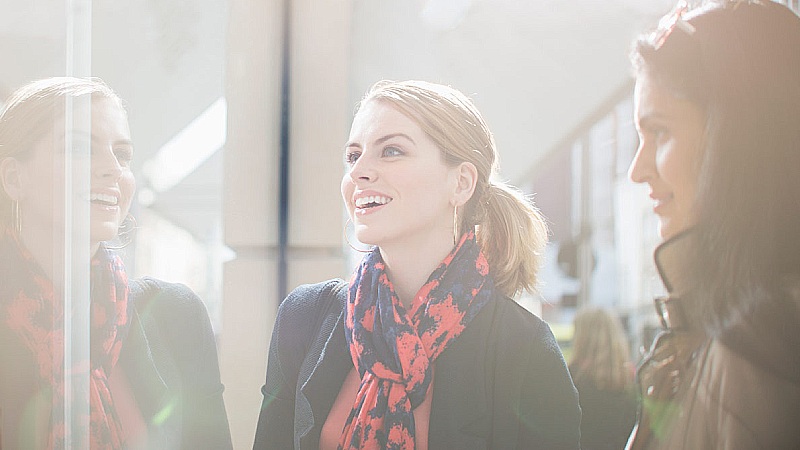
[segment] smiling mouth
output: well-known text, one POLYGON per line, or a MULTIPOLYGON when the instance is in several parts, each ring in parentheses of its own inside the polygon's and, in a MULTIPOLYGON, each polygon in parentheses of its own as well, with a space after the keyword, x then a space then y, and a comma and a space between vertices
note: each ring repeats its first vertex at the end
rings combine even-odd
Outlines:
POLYGON ((103 206, 118 206, 118 197, 112 195, 92 193, 90 197, 91 203, 103 206))
POLYGON ((392 201, 392 197, 378 196, 370 196, 366 197, 362 197, 355 200, 355 207, 359 209, 368 209, 387 204, 392 201))

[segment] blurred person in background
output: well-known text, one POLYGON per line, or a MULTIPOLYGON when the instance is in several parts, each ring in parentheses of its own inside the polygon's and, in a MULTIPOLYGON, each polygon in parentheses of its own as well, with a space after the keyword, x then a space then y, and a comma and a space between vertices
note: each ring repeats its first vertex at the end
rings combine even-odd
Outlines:
POLYGON ((656 30, 639 38, 632 55, 636 73, 635 120, 641 142, 629 171, 631 180, 648 185, 663 242, 655 251, 656 264, 669 295, 655 303, 664 328, 637 371, 643 400, 640 418, 628 444, 632 449, 800 449, 800 297, 800 125, 800 19, 785 6, 764 0, 713 2, 691 9, 684 3, 662 20, 656 30))
POLYGON ((633 388, 633 367, 629 359, 629 346, 627 338, 617 316, 608 311, 598 308, 585 307, 579 310, 574 321, 575 331, 569 364, 569 369, 579 394, 579 400, 582 413, 581 430, 581 450, 618 450, 624 447, 636 420, 637 403, 636 394, 633 388))
POLYGON ((339 280, 298 287, 281 303, 272 336, 255 449, 578 449, 580 412, 576 392, 559 348, 547 324, 511 300, 522 289, 533 289, 546 237, 545 221, 517 189, 492 180, 497 156, 491 132, 470 99, 450 87, 423 81, 375 83, 359 105, 343 155, 348 169, 341 183, 342 196, 359 241, 374 246, 358 265, 349 283, 339 280))
POLYGON ((231 449, 230 433, 224 408, 215 341, 206 310, 201 300, 185 286, 152 279, 128 280, 122 260, 109 243, 117 240, 120 231, 130 232, 129 213, 136 185, 130 164, 134 155, 127 114, 119 97, 99 79, 60 77, 31 82, 12 94, 0 116, 0 350, 0 406, 2 449, 61 449, 70 442, 72 448, 111 449, 231 449), (74 230, 73 243, 88 242, 91 260, 87 261, 90 298, 85 312, 81 308, 65 310, 65 292, 71 288, 65 281, 66 222, 75 211, 88 211, 88 230, 74 230), (81 343, 72 342, 66 330, 85 314, 90 327, 87 359, 74 361, 65 369, 65 352, 81 343), (64 197, 66 178, 70 165, 90 175, 85 189, 78 187, 71 200, 64 197), (88 402, 86 415, 64 417, 66 399, 88 402), (66 151, 70 141, 74 150, 70 156, 66 151))

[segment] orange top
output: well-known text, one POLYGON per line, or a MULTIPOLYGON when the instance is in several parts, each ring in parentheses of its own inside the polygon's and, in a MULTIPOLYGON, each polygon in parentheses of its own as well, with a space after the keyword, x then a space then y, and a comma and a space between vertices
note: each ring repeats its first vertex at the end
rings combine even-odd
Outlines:
MULTIPOLYGON (((336 450, 346 421, 351 411, 360 386, 360 379, 357 371, 354 367, 349 373, 346 378, 323 426, 320 439, 320 450, 336 450)), ((432 379, 424 400, 413 412, 415 427, 415 444, 417 450, 428 450, 428 433, 432 399, 433 378, 432 379)))

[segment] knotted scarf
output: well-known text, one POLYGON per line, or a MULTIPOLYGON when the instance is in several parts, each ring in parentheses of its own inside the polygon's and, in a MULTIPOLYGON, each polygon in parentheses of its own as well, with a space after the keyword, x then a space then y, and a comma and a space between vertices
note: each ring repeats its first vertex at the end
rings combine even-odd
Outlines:
POLYGON ((415 425, 412 410, 423 402, 432 379, 432 363, 460 334, 492 296, 493 283, 487 262, 476 241, 474 231, 463 234, 459 243, 434 271, 415 297, 408 310, 401 304, 387 275, 385 266, 378 248, 366 255, 354 273, 349 286, 345 332, 351 355, 361 378, 360 387, 340 440, 339 449, 415 449, 415 425))
MULTIPOLYGON (((42 389, 52 389, 52 411, 63 411, 66 388, 71 390, 75 398, 89 398, 89 417, 73 417, 74 422, 87 425, 87 437, 91 449, 122 449, 124 439, 108 385, 108 377, 117 361, 130 323, 127 278, 121 258, 101 245, 91 262, 90 361, 75 361, 68 373, 64 374, 64 326, 65 316, 63 296, 55 293, 53 285, 36 262, 11 231, 6 230, 0 238, 0 264, 4 286, 0 303, 6 324, 17 336, 32 355, 36 365, 39 385, 42 389), (64 380, 89 376, 89 392, 77 392, 74 385, 64 380)), ((64 448, 68 431, 60 414, 55 414, 49 426, 48 447, 52 449, 64 448)), ((73 441, 80 447, 86 445, 83 437, 72 436, 73 441)))

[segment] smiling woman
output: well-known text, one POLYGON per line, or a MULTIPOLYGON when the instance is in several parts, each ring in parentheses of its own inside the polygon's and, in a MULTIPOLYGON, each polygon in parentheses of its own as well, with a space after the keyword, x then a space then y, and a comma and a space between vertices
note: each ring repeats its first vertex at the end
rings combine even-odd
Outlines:
POLYGON ((341 193, 359 240, 374 246, 356 269, 349 283, 339 280, 298 287, 281 304, 272 336, 262 410, 255 442, 255 449, 384 449, 517 448, 578 449, 580 414, 576 392, 549 326, 510 299, 522 290, 534 288, 547 228, 534 206, 516 188, 490 180, 496 168, 496 151, 492 134, 470 99, 450 87, 418 81, 376 83, 364 97, 354 118, 344 157, 348 167, 341 183, 341 193))
POLYGON ((152 279, 128 280, 121 258, 106 243, 116 238, 130 208, 136 183, 130 165, 134 153, 126 113, 118 96, 99 79, 53 78, 27 84, 14 93, 0 116, 0 240, 0 433, 3 448, 189 448, 231 448, 223 401, 214 338, 203 303, 185 287, 152 279), (91 260, 71 262, 88 266, 90 301, 68 303, 69 282, 65 281, 65 246, 88 245, 91 260), (81 346, 67 330, 88 322, 89 349, 74 360, 68 348, 81 346), (71 216, 87 213, 88 222, 81 229, 71 229, 71 216), (86 402, 86 409, 71 408, 68 402, 86 402))
POLYGON ((718 1, 690 10, 685 1, 652 32, 639 38, 632 56, 636 70, 635 117, 641 142, 630 169, 631 180, 648 185, 663 241, 655 252, 656 264, 669 295, 655 302, 664 328, 638 370, 642 400, 642 415, 629 443, 631 449, 768 448, 799 448, 800 430, 789 417, 800 417, 800 269, 800 178, 796 173, 800 163, 800 20, 789 8, 772 1, 718 1))

